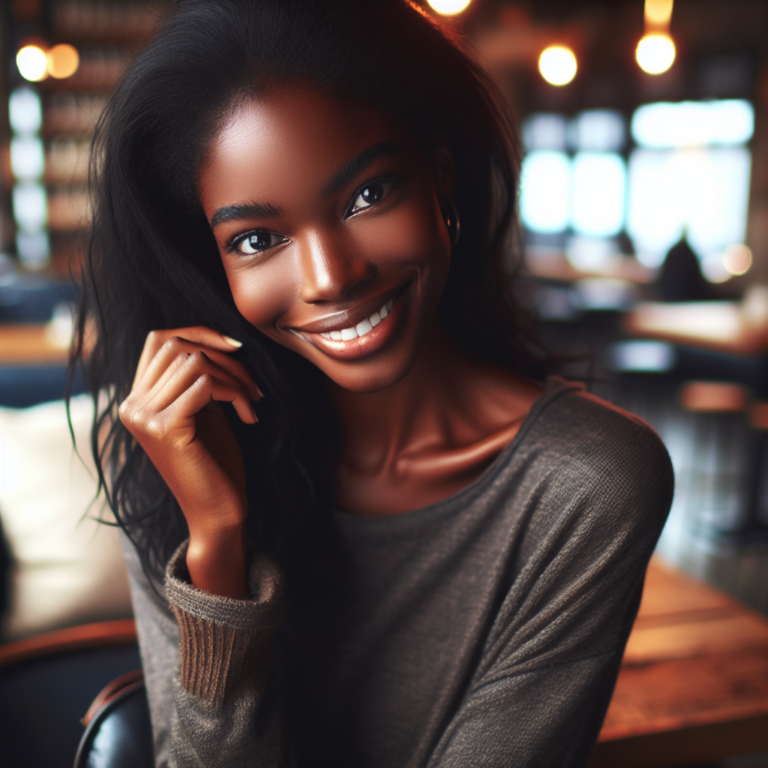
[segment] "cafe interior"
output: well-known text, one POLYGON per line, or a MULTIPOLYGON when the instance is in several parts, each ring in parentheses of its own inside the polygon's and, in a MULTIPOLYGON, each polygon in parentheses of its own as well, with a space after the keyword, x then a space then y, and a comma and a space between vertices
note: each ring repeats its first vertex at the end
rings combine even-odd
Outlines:
MULTIPOLYGON (((557 361, 561 375, 584 382, 589 391, 649 421, 668 447, 676 476, 673 505, 646 578, 642 605, 628 644, 617 686, 589 766, 749 768, 768 765, 768 0, 422 0, 423 10, 455 28, 497 84, 520 131, 519 239, 509 245, 508 272, 520 300, 538 319, 538 336, 557 361)), ((122 702, 137 702, 142 694, 136 636, 120 546, 104 502, 97 489, 88 440, 93 406, 80 371, 70 380, 67 365, 90 212, 88 185, 90 139, 111 87, 158 26, 169 4, 163 0, 5 0, 0 15, 0 412, 0 768, 71 766, 80 743, 79 765, 112 765, 87 761, 86 748, 107 739, 122 702), (63 397, 69 381, 73 392, 68 408, 63 397)))

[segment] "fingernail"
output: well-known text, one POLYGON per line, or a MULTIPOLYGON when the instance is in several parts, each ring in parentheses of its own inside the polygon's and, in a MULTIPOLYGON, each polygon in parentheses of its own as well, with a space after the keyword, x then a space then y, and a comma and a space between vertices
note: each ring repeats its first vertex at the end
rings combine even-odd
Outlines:
POLYGON ((239 348, 243 346, 243 343, 232 338, 222 334, 222 338, 229 344, 236 348, 239 348))
POLYGON ((251 407, 251 411, 255 422, 259 422, 258 416, 253 408, 254 407, 251 407))
POLYGON ((254 388, 256 393, 258 394, 259 398, 263 398, 264 396, 264 394, 256 384, 254 382, 254 388))

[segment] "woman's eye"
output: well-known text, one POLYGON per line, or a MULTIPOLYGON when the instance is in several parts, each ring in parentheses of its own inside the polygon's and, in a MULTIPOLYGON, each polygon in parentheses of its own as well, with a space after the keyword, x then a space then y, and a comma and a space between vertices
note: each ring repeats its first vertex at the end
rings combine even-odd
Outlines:
POLYGON ((374 205, 387 197, 395 186, 395 180, 379 180, 367 184, 358 191, 347 212, 347 216, 353 215, 374 205))
POLYGON ((272 232, 258 230, 248 234, 234 244, 235 250, 244 255, 249 255, 262 252, 282 243, 287 242, 287 238, 272 232))

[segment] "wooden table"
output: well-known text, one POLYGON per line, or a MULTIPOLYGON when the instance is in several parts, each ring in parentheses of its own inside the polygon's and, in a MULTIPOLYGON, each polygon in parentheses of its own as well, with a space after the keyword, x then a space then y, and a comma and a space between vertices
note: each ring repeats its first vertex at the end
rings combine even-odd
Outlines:
POLYGON ((649 569, 642 604, 626 650, 618 683, 588 768, 651 768, 665 766, 682 766, 768 750, 768 621, 725 595, 694 580, 654 559, 649 569))
POLYGON ((43 365, 64 364, 68 361, 69 348, 56 345, 49 334, 45 325, 0 325, 0 365, 43 365))
POLYGON ((630 334, 680 344, 686 344, 724 353, 748 356, 764 355, 768 350, 768 289, 764 286, 753 286, 746 292, 742 302, 722 301, 671 303, 651 302, 639 304, 624 317, 624 330, 630 334))

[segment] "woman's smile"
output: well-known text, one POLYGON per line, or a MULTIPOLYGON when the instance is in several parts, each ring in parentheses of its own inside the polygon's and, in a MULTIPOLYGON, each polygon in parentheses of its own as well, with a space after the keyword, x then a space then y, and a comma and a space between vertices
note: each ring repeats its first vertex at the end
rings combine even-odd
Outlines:
POLYGON ((407 304, 410 297, 404 296, 411 283, 407 283, 384 296, 375 297, 347 311, 343 311, 332 314, 299 328, 288 329, 304 341, 314 346, 329 356, 338 360, 354 360, 373 354, 383 347, 401 331, 407 316, 407 304), (379 307, 371 312, 372 305, 379 307))
POLYGON ((439 202, 451 196, 452 172, 427 161, 406 128, 390 115, 375 108, 296 86, 239 105, 211 144, 198 180, 200 199, 214 233, 236 305, 243 316, 264 334, 310 360, 342 387, 358 391, 374 391, 398 382, 413 368, 435 314, 450 264, 450 245, 439 202))

